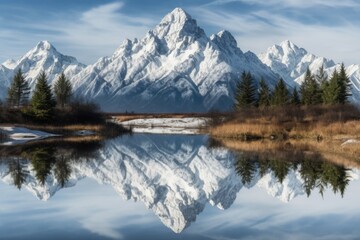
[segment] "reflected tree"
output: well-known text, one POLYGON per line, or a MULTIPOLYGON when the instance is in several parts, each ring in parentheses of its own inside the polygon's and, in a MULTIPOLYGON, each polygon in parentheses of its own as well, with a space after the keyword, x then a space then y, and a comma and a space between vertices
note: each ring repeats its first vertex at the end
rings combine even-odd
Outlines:
POLYGON ((36 178, 38 182, 42 185, 44 185, 49 174, 50 174, 52 167, 56 160, 55 157, 55 149, 51 147, 39 147, 25 153, 25 156, 27 156, 30 158, 33 169, 36 173, 36 178))
POLYGON ((257 161, 254 160, 244 154, 239 154, 237 157, 235 168, 238 174, 241 176, 242 182, 245 186, 245 184, 250 184, 253 178, 258 167, 257 166, 257 161))
POLYGON ((70 159, 65 154, 61 154, 58 158, 57 156, 56 162, 54 167, 54 171, 55 177, 62 187, 64 187, 66 183, 67 183, 69 179, 71 174, 71 170, 70 159))
POLYGON ((29 172, 26 168, 26 161, 22 159, 18 158, 12 158, 14 159, 10 159, 9 166, 9 171, 13 181, 13 183, 20 191, 22 186, 25 182, 29 172))
POLYGON ((297 153, 292 157, 288 154, 272 152, 271 154, 249 153, 242 153, 237 155, 235 166, 236 171, 240 176, 243 184, 247 184, 251 183, 256 175, 257 170, 262 178, 267 173, 272 173, 278 182, 282 183, 289 173, 290 169, 292 169, 299 172, 302 180, 303 180, 303 188, 308 197, 309 197, 314 190, 318 190, 319 194, 323 195, 326 189, 330 187, 335 194, 340 193, 342 197, 350 180, 348 172, 350 170, 342 166, 325 161, 317 154, 309 155, 311 156, 297 153))
POLYGON ((284 183, 283 182, 285 178, 288 174, 291 164, 290 162, 286 160, 282 160, 277 158, 270 160, 270 167, 275 176, 280 183, 284 183))

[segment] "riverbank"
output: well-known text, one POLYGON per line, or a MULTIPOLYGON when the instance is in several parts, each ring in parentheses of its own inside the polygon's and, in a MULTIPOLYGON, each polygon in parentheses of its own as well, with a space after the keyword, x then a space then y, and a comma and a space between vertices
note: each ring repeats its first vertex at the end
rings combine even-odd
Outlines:
POLYGON ((101 139, 111 138, 119 136, 122 134, 126 134, 131 133, 131 130, 125 128, 121 125, 109 122, 102 124, 91 124, 87 125, 85 124, 63 125, 64 126, 56 125, 29 125, 25 124, 9 125, 0 125, 0 132, 1 136, 0 141, 0 145, 6 145, 21 144, 26 143, 32 141, 36 141, 45 139, 50 138, 60 138, 69 140, 74 141, 82 141, 84 138, 101 139))
POLYGON ((274 140, 299 139, 324 140, 332 140, 353 139, 360 138, 360 112, 358 108, 348 105, 341 105, 337 106, 288 107, 261 109, 248 109, 237 112, 228 116, 221 122, 213 125, 209 130, 211 136, 218 139, 251 140, 269 139, 274 140))

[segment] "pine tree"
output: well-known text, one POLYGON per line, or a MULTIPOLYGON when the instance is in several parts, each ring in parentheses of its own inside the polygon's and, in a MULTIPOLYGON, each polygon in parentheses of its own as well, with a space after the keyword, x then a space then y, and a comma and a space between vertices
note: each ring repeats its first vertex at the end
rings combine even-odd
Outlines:
POLYGON ((241 79, 241 80, 237 85, 235 96, 235 108, 238 110, 242 108, 247 107, 255 106, 256 104, 256 89, 253 78, 252 77, 250 73, 243 72, 241 79))
POLYGON ((340 91, 339 80, 338 82, 339 75, 336 69, 335 69, 329 81, 325 83, 323 83, 322 88, 322 99, 323 103, 328 104, 338 104, 339 102, 339 97, 340 91))
POLYGON ((300 105, 301 103, 301 102, 296 86, 293 90, 290 100, 290 104, 295 105, 300 105))
POLYGON ((323 64, 319 69, 318 72, 315 77, 317 82, 321 85, 323 85, 323 83, 328 82, 328 76, 324 69, 324 68, 323 64))
POLYGON ((270 105, 271 96, 271 92, 269 87, 266 83, 264 79, 263 78, 260 80, 259 87, 260 87, 259 91, 258 106, 261 107, 266 107, 270 105))
POLYGON ((27 104, 30 91, 30 89, 27 81, 26 81, 20 68, 19 69, 15 75, 11 84, 11 85, 8 90, 8 99, 7 99, 9 107, 14 107, 19 108, 27 104))
POLYGON ((271 105, 276 106, 281 106, 285 105, 289 103, 289 92, 283 80, 284 79, 280 79, 275 87, 273 95, 271 101, 271 105))
POLYGON ((348 76, 347 76, 344 63, 342 63, 340 71, 338 76, 339 94, 338 102, 342 104, 348 102, 348 97, 352 95, 351 92, 351 84, 348 76))
POLYGON ((33 95, 30 103, 31 109, 33 115, 37 120, 44 121, 51 119, 53 116, 55 105, 55 103, 51 89, 47 82, 47 77, 44 71, 42 72, 41 72, 37 79, 37 81, 33 95))
POLYGON ((322 102, 321 96, 321 92, 320 87, 315 78, 311 73, 309 69, 310 68, 308 68, 303 82, 300 89, 301 93, 301 103, 305 105, 309 105, 318 104, 322 102))
POLYGON ((54 92, 55 92, 57 104, 63 109, 64 109, 65 105, 69 103, 70 98, 72 94, 72 87, 70 81, 65 77, 64 73, 62 73, 55 83, 54 88, 54 92))

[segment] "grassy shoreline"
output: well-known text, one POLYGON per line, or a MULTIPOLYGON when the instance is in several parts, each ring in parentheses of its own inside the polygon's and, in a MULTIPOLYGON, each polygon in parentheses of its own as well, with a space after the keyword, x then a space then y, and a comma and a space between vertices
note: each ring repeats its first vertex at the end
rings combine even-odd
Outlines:
POLYGON ((230 115, 220 123, 213 124, 209 129, 209 134, 213 137, 219 139, 252 140, 257 140, 268 139, 275 140, 298 139, 327 140, 337 140, 353 138, 360 138, 360 110, 350 105, 340 105, 338 106, 287 107, 274 109, 270 108, 266 109, 248 109, 230 115))

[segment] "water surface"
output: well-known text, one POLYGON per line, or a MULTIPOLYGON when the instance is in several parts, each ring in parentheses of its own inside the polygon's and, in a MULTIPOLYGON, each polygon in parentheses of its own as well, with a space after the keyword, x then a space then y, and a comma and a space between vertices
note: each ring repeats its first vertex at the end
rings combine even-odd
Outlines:
POLYGON ((1 149, 0 174, 0 237, 6 239, 36 238, 41 239, 145 239, 195 239, 359 239, 360 209, 358 202, 360 185, 358 169, 329 163, 316 156, 310 157, 306 156, 296 159, 285 159, 283 154, 267 157, 244 153, 235 153, 221 147, 213 147, 207 136, 135 134, 101 142, 66 143, 62 142, 43 142, 1 149))

